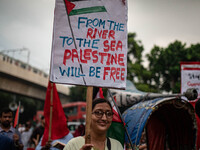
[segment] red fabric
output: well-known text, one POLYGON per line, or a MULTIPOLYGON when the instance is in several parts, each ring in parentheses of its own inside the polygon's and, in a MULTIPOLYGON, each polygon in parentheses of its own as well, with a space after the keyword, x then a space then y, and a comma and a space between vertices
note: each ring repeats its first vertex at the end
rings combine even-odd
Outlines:
POLYGON ((122 122, 118 113, 116 113, 118 112, 113 109, 113 114, 114 112, 113 119, 112 121, 116 122, 120 122, 121 123, 122 122))
POLYGON ((103 92, 102 88, 99 88, 99 94, 100 98, 104 98, 103 93, 103 92))
POLYGON ((85 127, 82 123, 81 125, 79 125, 77 129, 75 131, 73 135, 74 137, 83 136, 85 133, 85 127))
POLYGON ((164 150, 165 148, 165 126, 162 121, 161 121, 154 115, 152 115, 147 124, 147 131, 149 150, 164 150))
POLYGON ((53 83, 49 82, 46 94, 46 96, 44 108, 45 126, 45 128, 42 142, 42 146, 44 146, 48 140, 49 132, 50 113, 50 104, 51 94, 51 90, 53 90, 53 103, 52 120, 51 136, 51 140, 59 139, 67 135, 69 132, 67 125, 67 120, 64 113, 59 97, 57 91, 55 83, 53 83), (53 84, 53 88, 52 86, 53 84))
MULTIPOLYGON (((122 122, 118 113, 115 107, 115 105, 113 105, 113 110, 112 108, 114 115, 113 116, 113 120, 112 121, 121 123, 122 122)), ((116 103, 116 97, 114 95, 114 99, 116 103)))
POLYGON ((102 88, 99 88, 97 94, 96 93, 95 98, 104 98, 103 93, 103 92, 102 88))
POLYGON ((66 8, 67 6, 67 11, 68 15, 69 15, 71 11, 72 11, 75 6, 76 5, 72 3, 67 0, 65 0, 66 8))
MULTIPOLYGON (((196 115, 197 126, 198 130, 197 131, 196 144, 196 148, 199 149, 200 149, 200 118, 196 115)), ((191 103, 194 108, 195 108, 195 103, 196 105, 197 100, 193 101, 189 101, 190 105, 191 103)))
POLYGON ((14 129, 16 127, 18 123, 19 113, 19 105, 18 107, 15 115, 14 124, 14 129))

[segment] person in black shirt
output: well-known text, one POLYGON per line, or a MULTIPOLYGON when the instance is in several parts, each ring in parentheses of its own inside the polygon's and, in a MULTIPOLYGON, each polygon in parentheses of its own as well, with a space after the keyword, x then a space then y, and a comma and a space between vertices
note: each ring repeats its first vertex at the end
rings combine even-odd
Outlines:
POLYGON ((38 144, 44 132, 45 123, 45 119, 43 115, 41 118, 41 125, 35 128, 31 136, 31 141, 34 145, 35 148, 38 144))

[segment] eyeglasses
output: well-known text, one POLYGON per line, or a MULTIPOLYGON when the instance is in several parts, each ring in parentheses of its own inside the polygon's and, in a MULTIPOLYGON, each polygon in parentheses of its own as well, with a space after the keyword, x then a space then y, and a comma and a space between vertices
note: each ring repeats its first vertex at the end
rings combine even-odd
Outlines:
POLYGON ((113 112, 111 111, 107 111, 103 112, 102 110, 97 110, 93 112, 92 113, 93 115, 94 113, 97 118, 102 118, 104 114, 105 114, 108 119, 111 119, 113 115, 113 112))

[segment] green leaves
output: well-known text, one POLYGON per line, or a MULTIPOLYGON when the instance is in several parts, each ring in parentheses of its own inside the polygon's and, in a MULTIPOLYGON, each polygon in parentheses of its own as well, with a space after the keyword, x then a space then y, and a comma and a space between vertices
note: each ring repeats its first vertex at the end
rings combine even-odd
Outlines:
POLYGON ((145 54, 149 65, 146 69, 142 64, 143 60, 142 53, 144 50, 141 40, 136 40, 136 33, 128 33, 128 51, 127 74, 127 78, 133 82, 138 90, 149 92, 154 91, 159 93, 164 91, 176 93, 180 93, 180 79, 181 81, 180 72, 180 62, 187 61, 200 61, 200 43, 190 45, 189 47, 186 47, 186 43, 182 43, 182 42, 177 40, 171 43, 166 47, 160 47, 156 45, 152 48, 149 54, 145 54))
POLYGON ((200 59, 200 44, 192 45, 190 47, 186 48, 186 44, 179 41, 175 41, 175 42, 169 44, 168 47, 164 48, 159 48, 161 47, 156 46, 151 50, 150 54, 147 54, 147 58, 149 62, 149 68, 153 75, 154 74, 158 74, 158 76, 153 76, 153 78, 157 85, 160 85, 162 91, 166 91, 170 92, 171 91, 174 93, 179 93, 180 91, 180 62, 185 61, 199 61, 200 59))

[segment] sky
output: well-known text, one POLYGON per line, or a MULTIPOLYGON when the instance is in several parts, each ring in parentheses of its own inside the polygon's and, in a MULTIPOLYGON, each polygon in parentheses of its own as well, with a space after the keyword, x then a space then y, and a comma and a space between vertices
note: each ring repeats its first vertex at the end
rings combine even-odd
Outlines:
MULTIPOLYGON (((128 0, 128 32, 135 32, 137 35, 137 40, 141 40, 144 47, 144 55, 150 52, 154 45, 157 45, 161 47, 166 47, 170 43, 178 40, 188 45, 193 44, 200 43, 200 16, 199 18, 200 10, 200 0, 128 0)), ((5 50, 18 50, 26 47, 30 52, 29 64, 49 73, 52 40, 53 22, 54 14, 55 0, 0 0, 0 51, 5 50)), ((28 51, 24 51, 20 53, 19 52, 13 53, 12 52, 6 53, 14 57, 19 58, 24 61, 27 62, 28 51)))

